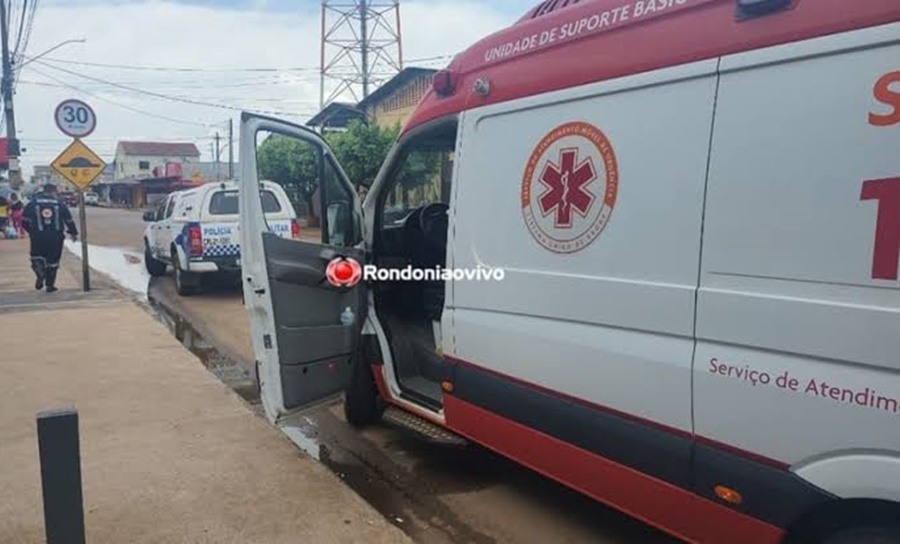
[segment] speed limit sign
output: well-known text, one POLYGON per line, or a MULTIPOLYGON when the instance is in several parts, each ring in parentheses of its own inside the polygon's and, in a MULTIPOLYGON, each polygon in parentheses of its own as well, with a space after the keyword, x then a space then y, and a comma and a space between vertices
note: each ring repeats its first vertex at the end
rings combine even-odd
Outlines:
POLYGON ((74 138, 82 138, 91 134, 96 127, 96 117, 94 112, 90 106, 82 101, 75 99, 70 99, 64 101, 57 106, 55 113, 55 118, 58 128, 65 134, 74 138))

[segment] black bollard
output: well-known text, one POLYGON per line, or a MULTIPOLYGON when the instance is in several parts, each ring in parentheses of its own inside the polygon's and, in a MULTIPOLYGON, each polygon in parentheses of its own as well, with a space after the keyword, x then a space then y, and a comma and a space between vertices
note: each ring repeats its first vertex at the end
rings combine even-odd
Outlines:
POLYGON ((37 427, 40 457, 46 539, 47 544, 85 544, 85 536, 82 489, 80 467, 80 449, 77 411, 73 408, 65 408, 43 411, 37 414, 37 427))

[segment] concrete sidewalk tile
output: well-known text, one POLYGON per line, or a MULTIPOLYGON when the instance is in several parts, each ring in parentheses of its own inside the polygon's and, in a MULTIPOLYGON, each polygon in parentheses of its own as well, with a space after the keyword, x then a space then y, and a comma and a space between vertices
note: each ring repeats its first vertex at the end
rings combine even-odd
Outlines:
POLYGON ((243 401, 212 376, 164 328, 130 301, 51 313, 39 312, 0 315, 0 328, 3 332, 3 391, 0 397, 0 543, 43 543, 42 505, 35 419, 36 411, 60 405, 74 405, 79 411, 86 522, 88 542, 155 543, 246 543, 345 542, 388 543, 409 541, 402 532, 390 524, 327 469, 301 452, 279 431, 253 415, 243 401))

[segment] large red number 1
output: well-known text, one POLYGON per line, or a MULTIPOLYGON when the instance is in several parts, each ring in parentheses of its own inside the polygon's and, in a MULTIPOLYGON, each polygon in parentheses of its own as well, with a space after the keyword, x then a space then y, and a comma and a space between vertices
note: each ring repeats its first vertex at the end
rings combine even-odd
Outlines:
POLYGON ((862 189, 861 200, 879 200, 876 228, 872 274, 873 279, 898 280, 898 263, 900 263, 900 178, 890 178, 888 179, 872 180, 864 182, 862 189))

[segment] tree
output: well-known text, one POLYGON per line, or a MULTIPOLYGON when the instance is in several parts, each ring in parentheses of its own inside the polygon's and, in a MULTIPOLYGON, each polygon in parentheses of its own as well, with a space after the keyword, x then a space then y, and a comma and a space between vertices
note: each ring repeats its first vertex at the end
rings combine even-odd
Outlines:
POLYGON ((264 140, 257 150, 259 174, 260 180, 269 180, 282 185, 293 202, 303 201, 308 211, 310 226, 318 226, 318 219, 313 201, 319 187, 318 153, 315 147, 304 141, 289 137, 273 134, 264 140))
MULTIPOLYGON (((310 213, 310 226, 319 226, 314 201, 320 184, 318 164, 319 156, 315 146, 294 138, 273 134, 260 143, 257 151, 260 179, 270 180, 283 186, 295 203, 301 199, 310 213)), ((326 134, 326 139, 337 160, 355 186, 371 186, 399 133, 400 127, 387 128, 367 125, 354 120, 346 132, 326 134)))
POLYGON ((357 121, 352 121, 346 132, 328 134, 327 139, 337 159, 354 185, 370 187, 378 173, 400 131, 399 124, 392 128, 385 128, 374 125, 367 125, 357 121))

